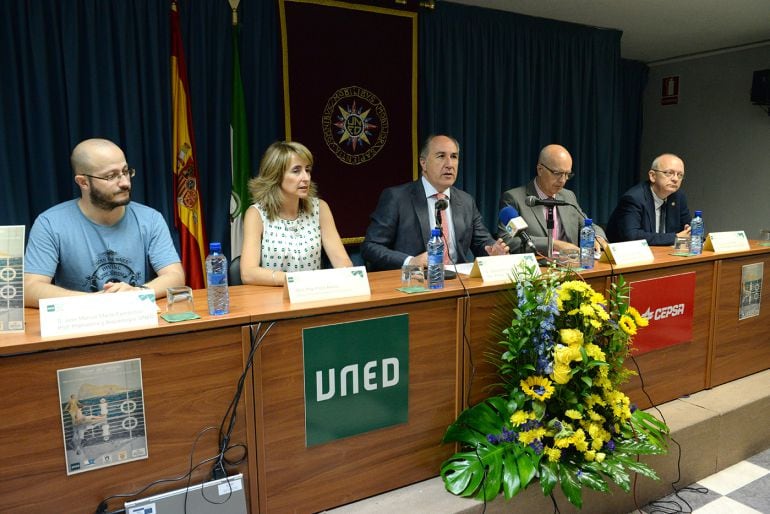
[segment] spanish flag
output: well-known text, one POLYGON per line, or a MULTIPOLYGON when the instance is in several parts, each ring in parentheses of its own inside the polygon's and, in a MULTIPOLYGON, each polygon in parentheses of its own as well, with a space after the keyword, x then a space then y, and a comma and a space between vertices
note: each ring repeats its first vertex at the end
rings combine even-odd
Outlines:
POLYGON ((207 247, 199 186, 199 175, 196 161, 191 112, 189 100, 189 86, 180 29, 179 16, 176 2, 172 0, 170 17, 171 27, 171 80, 173 131, 172 138, 174 185, 176 199, 174 213, 175 225, 179 233, 182 263, 186 276, 186 283, 194 289, 205 288, 205 260, 207 247))

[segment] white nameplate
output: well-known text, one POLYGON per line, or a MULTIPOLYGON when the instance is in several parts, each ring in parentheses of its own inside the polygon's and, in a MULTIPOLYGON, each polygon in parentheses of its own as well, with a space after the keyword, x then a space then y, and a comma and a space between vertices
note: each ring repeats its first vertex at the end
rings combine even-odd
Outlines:
POLYGON ((521 254, 512 254, 496 256, 476 257, 469 276, 476 278, 481 277, 483 282, 504 281, 508 282, 515 281, 515 275, 520 274, 525 272, 525 266, 530 267, 534 267, 536 276, 540 274, 540 269, 534 254, 530 253, 525 253, 521 254))
POLYGON ((750 247, 748 239, 744 231, 730 231, 726 232, 715 232, 709 233, 704 243, 704 249, 710 251, 717 253, 722 253, 749 250, 750 247))
POLYGON ((366 270, 364 266, 329 269, 311 271, 291 272, 286 273, 286 290, 291 303, 328 300, 358 296, 370 296, 370 288, 366 270))
MULTIPOLYGON (((609 243, 607 246, 607 252, 612 260, 615 264, 621 266, 646 263, 650 263, 654 261, 654 257, 650 248, 646 240, 645 239, 618 243, 609 243)), ((602 255, 602 260, 606 260, 606 255, 602 255)))
POLYGON ((153 290, 142 290, 116 293, 101 293, 44 299, 39 300, 41 335, 45 337, 66 335, 91 332, 101 332, 149 327, 154 327, 158 325, 157 307, 153 290))

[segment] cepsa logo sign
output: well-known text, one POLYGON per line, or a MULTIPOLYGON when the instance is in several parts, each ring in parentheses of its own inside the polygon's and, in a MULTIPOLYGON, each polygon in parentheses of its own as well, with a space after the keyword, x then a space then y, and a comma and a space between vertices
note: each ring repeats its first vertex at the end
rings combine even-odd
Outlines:
POLYGON ((634 354, 640 354, 678 344, 690 342, 692 338, 692 329, 696 272, 645 280, 630 282, 630 302, 649 322, 649 327, 639 330, 633 341, 634 354))

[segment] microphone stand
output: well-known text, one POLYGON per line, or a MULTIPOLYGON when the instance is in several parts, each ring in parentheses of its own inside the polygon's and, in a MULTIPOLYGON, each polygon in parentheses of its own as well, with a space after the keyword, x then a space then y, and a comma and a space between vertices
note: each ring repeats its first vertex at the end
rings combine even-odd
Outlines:
POLYGON ((547 238, 547 255, 548 259, 553 259, 553 237, 554 219, 554 215, 553 210, 555 206, 549 205, 546 208, 546 216, 547 238))

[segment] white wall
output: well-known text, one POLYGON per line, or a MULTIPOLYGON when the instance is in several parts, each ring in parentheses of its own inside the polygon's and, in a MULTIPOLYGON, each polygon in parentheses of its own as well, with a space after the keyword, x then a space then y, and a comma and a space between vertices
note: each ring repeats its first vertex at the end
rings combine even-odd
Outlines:
POLYGON ((753 71, 770 68, 770 44, 758 47, 651 66, 649 80, 644 98, 644 121, 641 150, 642 162, 639 169, 646 173, 654 157, 665 152, 676 153, 684 159, 686 176, 682 187, 691 211, 702 209, 707 231, 745 230, 750 239, 756 239, 761 228, 770 228, 770 118, 766 111, 750 103, 750 93, 753 71), (679 104, 664 106, 660 102, 662 77, 680 76, 679 104))

